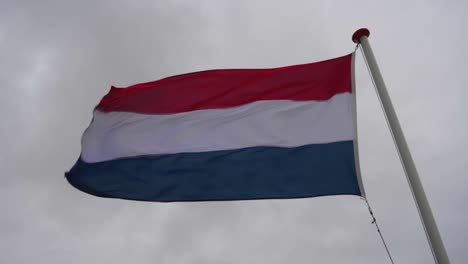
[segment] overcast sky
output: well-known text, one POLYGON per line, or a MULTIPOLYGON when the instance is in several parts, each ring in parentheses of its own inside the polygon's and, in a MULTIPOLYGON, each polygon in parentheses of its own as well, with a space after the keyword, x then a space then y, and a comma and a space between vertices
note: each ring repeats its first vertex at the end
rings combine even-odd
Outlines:
MULTIPOLYGON (((241 68, 272 67, 310 62, 341 56, 354 50, 351 34, 364 25, 372 31, 370 39, 411 149, 452 263, 465 263, 468 258, 468 198, 467 105, 468 36, 466 32, 468 1, 397 1, 297 1, 247 0, 218 1, 11 1, 0 0, 0 248, 0 263, 147 263, 174 264, 183 263, 206 264, 245 263, 390 263, 363 201, 355 196, 326 197, 307 199, 163 204, 98 198, 78 191, 67 183, 62 174, 74 164, 80 153, 80 137, 91 120, 93 108, 112 85, 123 87, 181 73, 217 68, 241 68)), ((356 68, 361 169, 367 194, 396 263, 431 263, 432 259, 412 198, 361 55, 357 55, 356 68)))

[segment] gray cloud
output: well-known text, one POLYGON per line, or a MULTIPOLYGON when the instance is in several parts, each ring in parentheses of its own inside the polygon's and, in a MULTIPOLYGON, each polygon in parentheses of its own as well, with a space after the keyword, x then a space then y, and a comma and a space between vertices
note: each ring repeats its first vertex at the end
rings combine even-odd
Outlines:
MULTIPOLYGON (((270 67, 314 61, 340 56, 354 49, 350 36, 360 25, 371 28, 371 41, 411 148, 448 251, 453 263, 463 263, 468 257, 466 250, 467 191, 468 148, 466 118, 468 110, 465 106, 468 58, 465 29, 467 4, 462 1, 394 1, 388 2, 366 1, 251 1, 114 1, 110 2, 80 1, 3 2, 0 11, 0 81, 1 85, 0 174, 0 263, 7 263, 236 263, 387 263, 385 253, 363 201, 355 197, 331 197, 291 200, 158 204, 96 198, 74 190, 63 178, 63 172, 70 168, 80 153, 80 135, 90 122, 92 109, 112 85, 123 86, 153 80, 170 75, 213 68, 239 68, 270 67)), ((430 252, 378 102, 360 54, 356 63, 359 130, 362 172, 367 193, 397 263, 431 263, 430 252)))

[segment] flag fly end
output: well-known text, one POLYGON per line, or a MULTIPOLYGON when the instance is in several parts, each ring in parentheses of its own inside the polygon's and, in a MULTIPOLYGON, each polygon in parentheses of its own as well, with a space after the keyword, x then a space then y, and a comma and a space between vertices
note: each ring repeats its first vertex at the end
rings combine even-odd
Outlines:
POLYGON ((352 36, 352 38, 353 42, 359 44, 360 42, 360 38, 363 36, 369 37, 370 33, 370 31, 366 28, 361 28, 356 31, 355 32, 352 36))

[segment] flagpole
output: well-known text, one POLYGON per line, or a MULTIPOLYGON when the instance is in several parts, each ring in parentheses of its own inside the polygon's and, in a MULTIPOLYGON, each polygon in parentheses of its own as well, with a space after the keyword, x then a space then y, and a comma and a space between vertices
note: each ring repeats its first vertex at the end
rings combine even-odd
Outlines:
POLYGON ((377 92, 382 104, 392 134, 404 168, 418 210, 433 254, 438 264, 450 264, 449 259, 429 204, 413 160, 399 122, 391 101, 386 87, 368 39, 370 34, 369 30, 365 28, 361 28, 353 34, 352 39, 355 43, 361 44, 362 49, 376 87, 377 92))

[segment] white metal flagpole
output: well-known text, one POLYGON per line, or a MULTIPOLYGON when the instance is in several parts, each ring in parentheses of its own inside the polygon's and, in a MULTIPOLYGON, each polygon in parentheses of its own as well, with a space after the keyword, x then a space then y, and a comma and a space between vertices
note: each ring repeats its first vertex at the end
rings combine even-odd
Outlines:
POLYGON ((362 49, 376 87, 377 92, 382 104, 392 134, 403 165, 404 170, 407 176, 410 188, 413 194, 422 222, 424 228, 433 254, 437 264, 450 264, 450 262, 429 204, 422 185, 417 171, 399 122, 391 101, 385 84, 381 74, 368 39, 370 34, 369 30, 365 28, 361 28, 353 34, 352 39, 355 43, 361 44, 362 49))

